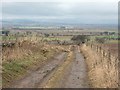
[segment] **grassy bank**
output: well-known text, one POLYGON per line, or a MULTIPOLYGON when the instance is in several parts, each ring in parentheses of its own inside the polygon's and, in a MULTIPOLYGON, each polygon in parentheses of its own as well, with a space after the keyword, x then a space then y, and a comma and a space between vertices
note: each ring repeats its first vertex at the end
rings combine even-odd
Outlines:
POLYGON ((2 62, 3 60, 2 68, 3 66, 2 73, 2 81, 3 87, 5 87, 9 86, 10 83, 16 81, 14 80, 18 80, 28 73, 28 70, 33 70, 44 65, 46 63, 50 61, 54 56, 55 55, 63 51, 64 51, 64 45, 63 47, 59 46, 49 45, 38 43, 33 43, 29 41, 26 41, 21 44, 23 45, 19 47, 16 45, 15 47, 11 48, 8 47, 4 48, 3 49, 3 53, 2 57, 3 55, 2 62))

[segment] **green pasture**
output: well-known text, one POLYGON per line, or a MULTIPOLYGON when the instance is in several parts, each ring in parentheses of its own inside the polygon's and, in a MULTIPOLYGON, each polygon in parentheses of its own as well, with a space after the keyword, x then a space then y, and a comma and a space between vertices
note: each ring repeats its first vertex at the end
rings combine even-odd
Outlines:
POLYGON ((16 37, 14 36, 0 36, 0 40, 4 41, 15 40, 16 40, 16 37))
POLYGON ((110 40, 105 43, 116 44, 120 44, 120 40, 110 40))
POLYGON ((115 38, 113 39, 120 38, 120 36, 116 36, 118 35, 114 36, 95 36, 93 37, 102 38, 106 38, 108 39, 115 38))
POLYGON ((71 40, 72 37, 70 36, 59 36, 55 37, 45 37, 42 39, 49 41, 58 40, 63 41, 67 41, 71 40))

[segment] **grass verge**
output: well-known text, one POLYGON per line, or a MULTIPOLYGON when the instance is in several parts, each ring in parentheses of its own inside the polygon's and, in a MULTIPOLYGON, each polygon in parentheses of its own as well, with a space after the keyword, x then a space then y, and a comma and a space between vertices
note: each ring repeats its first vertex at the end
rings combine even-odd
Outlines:
POLYGON ((9 87, 10 84, 16 80, 20 80, 19 79, 24 77, 28 72, 29 70, 33 70, 37 68, 42 66, 51 60, 53 59, 50 59, 54 57, 54 55, 55 55, 65 50, 64 49, 64 48, 60 46, 56 46, 44 45, 42 46, 38 44, 34 45, 31 44, 31 46, 28 42, 27 44, 25 44, 21 47, 19 48, 17 47, 9 49, 11 48, 5 48, 4 52, 3 53, 3 58, 4 56, 3 60, 4 58, 2 65, 2 83, 3 87, 9 87), (29 46, 28 48, 28 43, 29 45, 29 46))

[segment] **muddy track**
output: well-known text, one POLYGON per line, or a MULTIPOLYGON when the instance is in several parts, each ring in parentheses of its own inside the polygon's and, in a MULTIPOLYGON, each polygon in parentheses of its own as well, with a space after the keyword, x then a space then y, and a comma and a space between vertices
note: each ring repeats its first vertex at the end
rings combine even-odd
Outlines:
POLYGON ((37 70, 32 72, 29 76, 25 77, 25 78, 18 81, 17 80, 15 84, 10 87, 15 88, 47 88, 45 87, 50 88, 87 88, 89 87, 87 73, 86 66, 84 58, 80 52, 79 46, 74 46, 72 50, 69 52, 68 53, 64 52, 60 54, 57 56, 55 56, 54 60, 50 60, 52 61, 48 63, 41 68, 37 69, 37 70))
POLYGON ((74 54, 75 52, 75 59, 73 63, 72 61, 72 66, 69 76, 68 75, 65 85, 64 83, 64 88, 89 88, 88 80, 86 66, 85 61, 83 56, 80 52, 80 50, 78 46, 76 46, 75 50, 74 54))
POLYGON ((88 80, 86 67, 85 63, 84 58, 80 52, 80 50, 78 46, 77 46, 73 48, 75 49, 74 50, 73 53, 74 57, 73 59, 75 60, 67 61, 66 61, 61 65, 59 67, 55 68, 55 70, 44 79, 43 82, 38 84, 37 88, 89 88, 89 84, 88 80), (67 63, 65 62, 69 62, 64 69, 63 71, 62 68, 63 67, 65 66, 63 64, 67 63))
POLYGON ((53 70, 54 72, 54 69, 58 67, 61 63, 63 63, 66 57, 67 53, 64 52, 62 53, 54 58, 55 59, 50 61, 52 62, 50 62, 42 67, 42 68, 37 69, 36 71, 33 71, 29 74, 30 75, 20 80, 15 82, 15 84, 10 87, 15 88, 36 88, 37 84, 42 82, 46 76, 48 76, 53 70))
POLYGON ((48 74, 50 75, 46 77, 43 82, 38 84, 37 88, 59 88, 63 87, 64 80, 67 80, 65 78, 69 72, 70 67, 72 63, 71 63, 73 60, 73 58, 71 54, 73 52, 69 52, 67 57, 65 58, 67 59, 56 68, 54 70, 51 74, 48 74))

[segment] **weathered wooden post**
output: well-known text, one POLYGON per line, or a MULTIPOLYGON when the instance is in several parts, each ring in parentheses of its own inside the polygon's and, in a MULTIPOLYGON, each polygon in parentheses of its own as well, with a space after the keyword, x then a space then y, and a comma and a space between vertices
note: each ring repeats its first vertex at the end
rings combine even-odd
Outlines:
POLYGON ((91 46, 92 49, 92 44, 90 44, 91 46))
POLYGON ((107 53, 107 59, 108 69, 110 69, 111 61, 111 57, 110 50, 108 50, 107 53))
POLYGON ((96 52, 98 52, 98 45, 96 43, 96 52))

